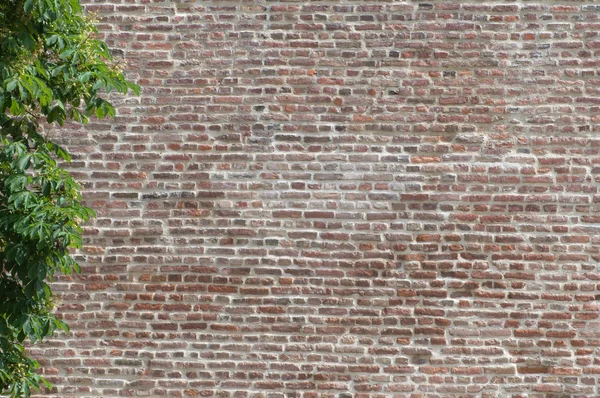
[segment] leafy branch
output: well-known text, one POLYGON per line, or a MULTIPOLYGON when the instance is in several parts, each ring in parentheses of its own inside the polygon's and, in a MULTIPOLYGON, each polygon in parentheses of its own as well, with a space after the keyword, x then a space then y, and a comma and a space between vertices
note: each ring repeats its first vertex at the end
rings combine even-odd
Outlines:
POLYGON ((27 341, 35 343, 53 334, 57 329, 68 332, 68 326, 53 315, 53 294, 48 283, 56 273, 70 274, 81 270, 69 253, 82 245, 81 224, 95 216, 94 211, 83 205, 79 186, 66 170, 59 167, 57 160, 71 161, 69 152, 41 134, 41 123, 62 125, 68 120, 86 124, 93 115, 99 119, 115 116, 115 108, 102 96, 113 91, 126 95, 130 90, 139 95, 139 87, 126 80, 118 63, 113 63, 109 48, 103 41, 96 39, 98 33, 92 19, 85 14, 78 0, 0 0, 0 141, 0 395, 8 394, 11 398, 28 397, 43 384, 50 389, 51 385, 36 372, 40 365, 27 355, 24 345, 27 341))

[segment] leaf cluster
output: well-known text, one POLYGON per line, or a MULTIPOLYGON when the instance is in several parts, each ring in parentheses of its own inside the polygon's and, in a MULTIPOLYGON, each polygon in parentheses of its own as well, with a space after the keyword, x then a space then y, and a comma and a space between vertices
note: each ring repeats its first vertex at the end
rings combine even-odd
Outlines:
POLYGON ((28 397, 46 381, 35 372, 40 365, 28 356, 24 347, 26 341, 34 343, 50 335, 57 329, 68 331, 67 325, 53 315, 53 294, 48 283, 56 273, 70 274, 79 271, 79 267, 70 254, 71 250, 82 246, 81 224, 94 216, 94 212, 83 205, 78 184, 58 162, 71 160, 68 152, 42 134, 41 124, 51 127, 54 122, 62 126, 67 120, 86 124, 91 116, 102 118, 115 115, 115 108, 102 96, 112 91, 126 94, 131 90, 138 95, 139 87, 126 80, 118 64, 113 62, 108 46, 98 36, 94 23, 84 12, 78 0, 0 0, 0 131, 0 394, 8 394, 12 397, 28 397))

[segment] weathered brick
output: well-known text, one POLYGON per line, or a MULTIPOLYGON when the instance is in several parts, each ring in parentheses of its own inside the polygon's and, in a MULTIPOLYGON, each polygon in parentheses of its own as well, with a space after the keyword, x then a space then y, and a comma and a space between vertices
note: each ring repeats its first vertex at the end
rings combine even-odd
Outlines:
POLYGON ((85 0, 88 10, 99 13, 101 35, 126 62, 126 74, 142 86, 141 97, 115 97, 118 118, 91 122, 84 128, 51 130, 73 153, 74 161, 67 165, 84 187, 84 198, 99 214, 85 229, 85 247, 77 254, 85 273, 55 280, 60 315, 72 325, 72 332, 33 348, 46 374, 57 385, 56 396, 271 396, 376 398, 399 395, 472 396, 593 396, 600 384, 600 369, 592 357, 598 344, 598 290, 600 171, 598 48, 598 6, 574 1, 507 2, 377 1, 322 2, 209 0, 186 3, 105 0, 101 3, 85 0))

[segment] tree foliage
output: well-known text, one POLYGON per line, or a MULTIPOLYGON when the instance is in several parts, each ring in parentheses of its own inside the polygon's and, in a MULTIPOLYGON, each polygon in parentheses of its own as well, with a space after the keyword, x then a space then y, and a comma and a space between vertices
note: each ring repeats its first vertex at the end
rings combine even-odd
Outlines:
POLYGON ((118 65, 113 62, 108 46, 97 38, 95 25, 76 0, 0 0, 0 161, 0 394, 8 394, 12 397, 28 397, 45 380, 36 373, 39 364, 27 355, 24 345, 27 340, 34 343, 50 335, 57 329, 68 330, 67 325, 53 315, 53 294, 47 282, 58 272, 69 274, 80 269, 70 254, 70 249, 81 247, 82 241, 80 224, 94 216, 94 212, 83 205, 78 183, 59 164, 70 159, 68 152, 52 141, 43 132, 56 123, 60 125, 69 120, 86 124, 89 117, 103 118, 116 115, 113 107, 101 94, 113 91, 125 94, 131 89, 138 95, 138 87, 126 80, 118 65))

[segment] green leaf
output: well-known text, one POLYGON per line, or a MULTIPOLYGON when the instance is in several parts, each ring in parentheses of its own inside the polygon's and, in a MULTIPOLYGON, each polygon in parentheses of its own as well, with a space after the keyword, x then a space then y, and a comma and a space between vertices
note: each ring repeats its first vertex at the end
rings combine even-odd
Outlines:
POLYGON ((12 115, 17 116, 21 115, 24 111, 23 106, 20 102, 13 98, 11 102, 10 111, 12 115))
POLYGON ((47 196, 49 196, 51 192, 51 185, 49 182, 45 182, 42 186, 42 195, 47 196))
POLYGON ((61 59, 65 59, 73 55, 76 51, 76 49, 67 49, 60 53, 60 55, 59 55, 61 59))
POLYGON ((140 94, 140 86, 136 84, 130 83, 128 81, 127 86, 127 87, 133 91, 136 96, 139 96, 140 94))
POLYGON ((40 376, 40 381, 44 384, 47 389, 51 389, 52 387, 52 386, 45 378, 41 377, 40 376))
POLYGON ((95 110, 95 114, 98 119, 103 119, 106 114, 106 109, 102 106, 98 106, 95 110))
POLYGON ((47 47, 51 47, 58 43, 59 36, 55 34, 53 35, 52 35, 46 39, 45 43, 47 47))
POLYGON ((33 8, 34 1, 32 0, 26 0, 24 4, 24 9, 25 13, 30 13, 33 8))
POLYGON ((27 32, 20 32, 18 36, 19 40, 24 47, 29 51, 33 51, 35 47, 35 42, 32 36, 27 32))
POLYGON ((54 106, 50 112, 47 117, 47 122, 50 123, 57 122, 62 126, 65 120, 65 116, 64 108, 60 108, 62 107, 58 105, 54 106))
POLYGON ((54 324, 57 330, 58 328, 66 333, 69 333, 70 330, 67 324, 62 321, 58 319, 54 319, 54 324))
POLYGON ((11 80, 6 83, 6 91, 10 91, 14 90, 17 86, 18 81, 15 79, 13 80, 11 80))
POLYGON ((79 76, 77 80, 83 83, 85 83, 89 80, 92 75, 92 72, 86 72, 80 75, 79 76))
POLYGON ((17 191, 24 190, 26 185, 27 184, 29 179, 26 175, 12 175, 5 180, 12 191, 17 191))
POLYGON ((105 79, 101 78, 99 78, 94 84, 92 87, 92 91, 96 92, 106 85, 105 79))
POLYGON ((10 262, 16 261, 15 260, 18 249, 18 247, 17 246, 13 246, 9 248, 11 249, 6 250, 6 247, 4 254, 6 259, 10 262))
POLYGON ((68 162, 72 161, 71 160, 71 157, 69 153, 63 148, 60 146, 56 144, 54 144, 55 152, 58 157, 68 162))
POLYGON ((54 77, 55 77, 62 73, 66 66, 65 65, 61 65, 51 69, 51 76, 54 77))
POLYGON ((17 250, 15 257, 15 261, 20 265, 25 265, 28 257, 26 250, 23 249, 25 248, 19 247, 17 250))
POLYGON ((27 170, 30 166, 32 155, 26 155, 18 159, 18 163, 17 161, 18 170, 19 169, 22 171, 27 170))

